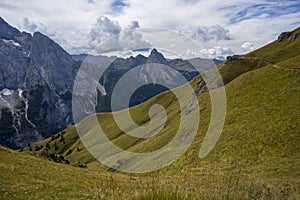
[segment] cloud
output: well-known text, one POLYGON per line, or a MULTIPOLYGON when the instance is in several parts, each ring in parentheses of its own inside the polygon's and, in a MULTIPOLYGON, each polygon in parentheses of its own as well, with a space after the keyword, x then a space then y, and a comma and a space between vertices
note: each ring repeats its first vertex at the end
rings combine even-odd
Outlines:
POLYGON ((199 26, 195 26, 189 25, 191 26, 184 27, 180 29, 179 28, 179 32, 185 35, 190 37, 195 40, 200 42, 204 42, 212 40, 218 41, 221 40, 231 40, 234 38, 229 32, 229 30, 227 30, 219 25, 209 26, 205 26, 203 27, 199 26))
POLYGON ((215 46, 215 47, 207 49, 203 48, 198 50, 192 50, 188 49, 186 52, 185 56, 189 58, 199 57, 206 58, 214 58, 225 57, 233 54, 233 52, 230 47, 224 46, 215 46))
POLYGON ((97 20, 96 24, 92 28, 89 35, 88 40, 89 45, 92 52, 96 54, 105 53, 111 51, 121 51, 138 49, 147 47, 151 47, 150 43, 143 40, 143 36, 136 31, 139 27, 138 21, 132 21, 127 27, 123 28, 120 26, 118 21, 112 20, 105 16, 100 16, 97 20))
POLYGON ((286 31, 290 31, 298 27, 300 23, 300 13, 293 13, 289 14, 279 17, 272 17, 263 15, 258 17, 245 20, 239 22, 228 26, 232 34, 236 36, 234 41, 232 42, 232 46, 236 47, 235 51, 239 51, 241 54, 244 50, 241 48, 241 44, 243 44, 246 42, 250 42, 257 48, 261 47, 270 41, 276 40, 280 33, 286 31))
POLYGON ((230 47, 226 46, 216 46, 215 48, 216 54, 214 55, 218 56, 222 55, 223 56, 232 55, 234 53, 230 47))
POLYGON ((267 1, 262 1, 254 4, 250 4, 246 5, 243 9, 238 10, 233 16, 233 17, 230 19, 232 23, 237 22, 258 17, 262 15, 266 15, 272 17, 279 17, 288 14, 295 13, 299 12, 299 8, 300 4, 298 1, 282 1, 271 0, 267 1))
POLYGON ((140 28, 140 26, 138 22, 139 21, 132 21, 131 23, 127 28, 128 31, 133 31, 137 28, 140 28))
POLYGON ((37 29, 37 25, 29 21, 30 20, 26 17, 24 18, 23 19, 23 28, 31 32, 35 32, 37 29))
POLYGON ((245 52, 249 52, 255 50, 255 47, 253 43, 249 42, 245 42, 241 47, 245 52))
POLYGON ((26 17, 24 18, 23 19, 23 23, 22 28, 32 33, 39 31, 40 32, 50 37, 55 38, 56 38, 57 33, 56 32, 54 29, 49 29, 42 23, 35 23, 31 21, 26 17))
POLYGON ((92 41, 100 41, 100 42, 110 36, 113 35, 119 34, 121 32, 121 28, 118 22, 109 19, 105 16, 100 16, 100 18, 99 16, 95 25, 94 23, 94 25, 90 32, 90 36, 92 41))
POLYGON ((128 6, 128 4, 122 0, 114 0, 111 4, 111 9, 116 12, 122 12, 124 8, 128 6))
POLYGON ((281 32, 292 30, 298 27, 300 23, 300 2, 296 0, 255 0, 251 1, 239 0, 232 1, 216 0, 207 1, 201 0, 167 0, 163 1, 159 0, 144 1, 138 0, 81 0, 77 1, 69 0, 54 0, 50 1, 30 0, 25 1, 21 0, 1 0, 0 5, 1 16, 11 24, 20 29, 31 32, 38 31, 45 33, 71 53, 83 53, 88 51, 108 37, 120 31, 117 35, 111 46, 106 45, 107 50, 116 48, 127 49, 143 45, 150 44, 143 40, 143 36, 137 33, 138 26, 142 28, 155 27, 181 31, 199 42, 208 53, 210 49, 214 49, 218 52, 215 47, 219 46, 224 47, 229 47, 234 54, 240 54, 245 52, 244 48, 240 47, 246 42, 250 42, 256 47, 260 47, 270 41, 275 39, 281 32), (99 16, 105 16, 108 20, 102 19, 97 26, 97 20, 99 16), (100 27, 106 30, 100 31, 100 27), (91 32, 93 28, 94 33, 91 32))

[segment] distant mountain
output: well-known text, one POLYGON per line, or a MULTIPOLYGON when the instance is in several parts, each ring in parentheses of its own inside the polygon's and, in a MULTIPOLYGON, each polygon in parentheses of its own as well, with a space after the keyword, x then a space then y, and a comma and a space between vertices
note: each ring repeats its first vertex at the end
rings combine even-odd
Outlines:
POLYGON ((100 64, 108 62, 112 62, 114 60, 118 58, 114 56, 109 57, 105 56, 97 55, 99 56, 97 56, 86 54, 78 54, 76 55, 71 55, 72 59, 76 61, 79 61, 84 62, 82 61, 88 62, 92 64, 100 64))
MULTIPOLYGON (((98 97, 98 102, 97 111, 111 111, 110 104, 110 98, 116 83, 123 75, 135 67, 139 66, 143 66, 150 63, 155 63, 160 64, 171 67, 182 74, 188 81, 192 79, 199 74, 193 66, 187 61, 182 60, 175 64, 175 63, 171 61, 167 61, 165 57, 155 49, 153 49, 148 57, 140 55, 136 57, 131 57, 126 59, 120 58, 117 59, 112 62, 104 73, 100 80, 100 82, 106 90, 107 94, 106 96, 100 95, 98 97), (179 63, 183 66, 182 69, 179 69, 179 63)), ((143 82, 144 76, 148 76, 147 81, 144 81, 145 85, 137 90, 131 98, 129 106, 133 106, 143 102, 159 93, 160 93, 169 89, 158 84, 149 84, 152 82, 157 82, 157 77, 164 77, 165 80, 171 80, 175 75, 167 69, 163 69, 154 65, 150 70, 143 67, 141 68, 145 69, 140 72, 139 77, 133 75, 131 78, 135 82, 143 82)), ((128 105, 123 105, 118 108, 121 109, 128 107, 128 105)), ((174 88, 179 85, 173 85, 174 88)), ((126 87, 130 87, 129 85, 126 87)))
MULTIPOLYGON (((74 55, 69 55, 65 50, 44 34, 37 32, 32 35, 28 33, 19 31, 0 18, 0 145, 6 146, 12 148, 17 148, 38 141, 55 133, 73 124, 71 106, 73 87, 74 81, 78 70, 82 64, 86 64, 90 66, 91 71, 96 67, 102 67, 107 64, 109 65, 102 77, 99 77, 99 87, 102 91, 98 91, 98 96, 96 109, 98 112, 111 111, 111 96, 115 85, 122 76, 127 72, 137 66, 149 63, 155 63, 167 65, 178 71, 188 80, 193 79, 198 73, 192 65, 187 61, 179 59, 173 60, 168 60, 154 48, 148 57, 143 56, 131 57, 126 59, 113 57, 99 56, 95 56, 86 54, 74 55)), ((163 91, 169 89, 157 84, 150 84, 137 90, 134 94, 130 101, 130 106, 136 105, 163 91)), ((150 71, 146 71, 149 75, 150 80, 155 81, 155 74, 161 74, 166 78, 171 79, 172 75, 168 70, 162 70, 154 67, 150 71)), ((129 105, 119 106, 119 110, 129 105)), ((204 61, 203 65, 207 65, 204 61)))
MULTIPOLYGON (((136 58, 132 56, 126 59, 122 58, 109 57, 103 56, 95 56, 86 54, 76 55, 72 56, 74 60, 92 64, 97 65, 108 64, 107 68, 103 75, 100 79, 100 83, 105 89, 106 96, 99 93, 98 98, 98 104, 96 108, 98 112, 111 112, 111 96, 114 88, 119 79, 126 73, 135 67, 145 65, 151 63, 155 63, 171 67, 172 68, 179 72, 189 81, 199 74, 197 70, 188 60, 176 59, 167 59, 159 52, 153 48, 148 57, 139 54, 136 58)), ((150 98, 164 91, 169 89, 158 84, 149 84, 142 87, 135 92, 131 99, 129 104, 130 107, 141 103, 150 98)), ((165 80, 169 79, 172 80, 175 75, 167 69, 162 69, 154 65, 150 71, 144 72, 146 76, 150 76, 149 82, 156 82, 157 74, 160 76, 165 76, 164 78, 165 80)), ((199 65, 204 67, 202 68, 209 68, 222 63, 218 60, 200 59, 199 65)), ((127 108, 128 105, 123 105, 118 108, 120 109, 127 108)), ((132 79, 135 80, 137 76, 133 76, 132 79)), ((175 84, 173 87, 179 86, 175 84)), ((141 81, 140 79, 135 81, 141 81)))

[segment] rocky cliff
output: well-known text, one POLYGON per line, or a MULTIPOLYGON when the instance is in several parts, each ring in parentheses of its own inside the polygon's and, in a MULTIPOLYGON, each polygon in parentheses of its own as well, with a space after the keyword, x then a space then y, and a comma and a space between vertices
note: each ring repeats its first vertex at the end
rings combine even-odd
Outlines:
POLYGON ((28 33, 21 32, 8 24, 1 18, 0 21, 0 100, 1 126, 3 127, 0 131, 0 144, 6 146, 13 148, 35 142, 56 132, 57 130, 65 128, 72 124, 71 111, 71 93, 75 75, 79 66, 73 60, 71 56, 53 41, 46 36, 38 32, 32 35, 28 33))

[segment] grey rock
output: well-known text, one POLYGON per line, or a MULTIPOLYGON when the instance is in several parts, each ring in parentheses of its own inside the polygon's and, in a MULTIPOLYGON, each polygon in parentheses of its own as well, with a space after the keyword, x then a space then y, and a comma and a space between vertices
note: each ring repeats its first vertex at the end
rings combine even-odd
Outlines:
POLYGON ((290 41, 294 41, 298 38, 300 37, 300 34, 291 32, 284 32, 280 34, 277 40, 279 42, 285 41, 286 40, 290 41))
MULTIPOLYGON (((71 93, 75 76, 79 66, 68 53, 48 37, 38 32, 34 33, 33 37, 28 33, 19 31, 0 18, 0 109, 7 109, 13 118, 0 133, 0 144, 6 146, 13 148, 35 142, 51 135, 58 131, 67 127, 72 124, 71 109, 71 93)), ((2 120, 6 120, 1 116, 2 120)))

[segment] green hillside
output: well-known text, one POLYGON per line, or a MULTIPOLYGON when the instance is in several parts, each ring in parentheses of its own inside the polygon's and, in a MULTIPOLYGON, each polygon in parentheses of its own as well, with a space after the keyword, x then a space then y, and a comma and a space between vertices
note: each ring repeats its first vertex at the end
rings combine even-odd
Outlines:
POLYGON ((300 49, 300 43, 299 39, 300 33, 300 28, 298 28, 291 32, 288 32, 285 37, 287 37, 287 38, 280 41, 278 40, 271 43, 262 48, 248 54, 247 55, 247 56, 254 57, 258 57, 265 60, 275 63, 289 59, 299 55, 300 49))
MULTIPOLYGON (((210 121, 210 97, 208 92, 198 96, 201 115, 199 130, 193 143, 186 153, 171 165, 157 172, 141 175, 132 176, 117 172, 111 173, 105 171, 109 168, 94 159, 84 147, 73 126, 43 141, 25 148, 23 153, 19 153, 1 149, 1 168, 9 173, 1 173, 0 184, 6 187, 1 195, 21 185, 35 185, 45 183, 43 177, 49 177, 53 183, 57 182, 62 191, 69 191, 66 197, 71 197, 74 185, 68 182, 84 181, 79 186, 84 192, 77 191, 73 194, 82 197, 86 194, 91 198, 96 195, 94 181, 101 177, 107 177, 99 187, 104 194, 112 198, 118 187, 124 198, 132 197, 154 199, 176 195, 178 199, 208 198, 241 199, 295 199, 300 198, 300 81, 299 38, 292 40, 275 41, 262 48, 243 56, 230 57, 225 63, 218 66, 226 85, 227 107, 226 122, 221 136, 216 146, 204 159, 199 159, 198 154, 210 121), (71 165, 59 164, 44 159, 46 149, 50 152, 64 155, 71 165), (78 168, 78 163, 87 164, 87 169, 78 168), (17 173, 16 178, 9 181, 13 173, 17 173), (110 180, 116 188, 108 187, 110 180), (31 173, 38 178, 29 178, 31 173), (23 170, 20 165, 26 162, 23 170), (108 178, 114 176, 113 181, 108 178), (22 176, 27 176, 26 181, 22 176)), ((96 115, 104 131, 115 145, 133 152, 147 152, 156 150, 168 143, 173 137, 176 132, 180 119, 180 110, 175 95, 168 91, 150 99, 146 102, 130 109, 131 115, 138 125, 144 125, 149 123, 149 116, 145 115, 153 104, 159 104, 165 107, 168 115, 168 119, 162 131, 156 136, 146 139, 137 138, 127 135, 116 126, 111 113, 100 113, 96 115)), ((54 197, 59 197, 60 192, 50 185, 45 194, 49 193, 54 197)), ((96 127, 88 126, 87 134, 92 134, 97 131, 96 127)), ((31 187, 31 194, 43 195, 43 193, 31 187)), ((201 76, 191 82, 194 87, 199 83, 201 76)), ((91 123, 91 117, 85 119, 82 123, 91 123)), ((20 191, 24 197, 35 197, 24 193, 20 191)), ((292 34, 298 34, 300 29, 296 29, 292 34)), ((89 142, 96 145, 96 141, 89 142)))

